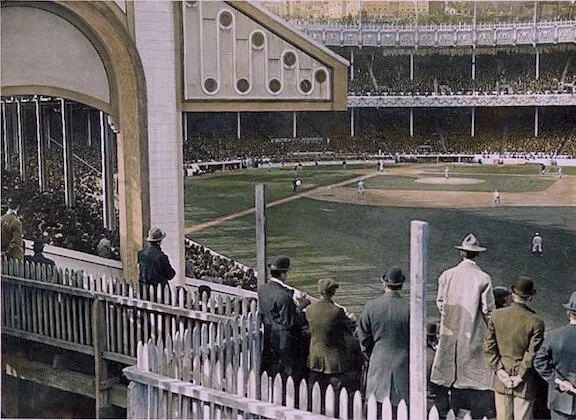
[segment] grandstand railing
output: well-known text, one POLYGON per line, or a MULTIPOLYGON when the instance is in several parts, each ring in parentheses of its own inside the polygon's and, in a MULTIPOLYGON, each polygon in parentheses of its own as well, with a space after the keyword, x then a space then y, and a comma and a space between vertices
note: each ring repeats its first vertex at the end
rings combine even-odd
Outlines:
POLYGON ((140 290, 135 290, 131 284, 111 277, 97 277, 69 269, 54 269, 48 266, 13 260, 8 261, 4 259, 2 263, 1 318, 2 333, 89 355, 101 350, 104 359, 130 365, 136 364, 137 343, 190 331, 195 338, 203 330, 215 333, 209 337, 215 340, 222 328, 234 331, 239 340, 250 340, 252 328, 248 325, 257 316, 257 299, 212 293, 209 298, 207 293, 199 294, 197 287, 189 286, 171 288, 167 286, 140 290), (100 350, 93 348, 96 341, 105 343, 100 350), (102 326, 101 330, 93 326, 102 326))
POLYGON ((510 45, 530 45, 572 43, 576 41, 576 20, 564 21, 540 21, 536 23, 485 23, 474 25, 466 24, 444 25, 397 25, 386 23, 350 23, 303 21, 288 21, 292 26, 302 31, 316 41, 328 46, 364 46, 387 47, 456 47, 510 45))
MULTIPOLYGON (((310 419, 315 418, 389 419, 408 420, 407 402, 401 400, 395 414, 389 399, 385 400, 379 413, 374 394, 366 401, 359 390, 350 393, 344 388, 337 394, 330 384, 324 394, 317 383, 312 386, 305 379, 296 385, 290 376, 285 382, 279 374, 273 379, 265 373, 259 375, 258 365, 252 361, 258 361, 245 352, 240 352, 241 364, 228 363, 220 355, 221 348, 209 346, 209 352, 199 353, 194 349, 189 334, 177 335, 164 343, 158 340, 139 345, 137 365, 124 369, 124 374, 130 381, 128 393, 128 418, 265 418, 269 419, 292 418, 310 419)), ((431 407, 428 420, 439 419, 436 407, 431 407)), ((450 412, 447 418, 455 418, 454 413, 450 412)), ((471 419, 468 413, 464 420, 471 419)))

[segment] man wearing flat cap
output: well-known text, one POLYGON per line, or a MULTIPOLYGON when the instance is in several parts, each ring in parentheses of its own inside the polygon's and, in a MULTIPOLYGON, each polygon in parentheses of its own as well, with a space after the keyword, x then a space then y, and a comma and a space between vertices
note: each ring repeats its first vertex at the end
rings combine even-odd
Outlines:
POLYGON ((410 308, 409 301, 403 298, 399 293, 406 279, 400 268, 392 266, 382 278, 384 294, 376 299, 369 301, 365 306, 359 320, 358 328, 361 350, 369 360, 365 395, 367 399, 374 394, 378 402, 382 403, 387 396, 391 402, 395 408, 402 399, 409 403, 409 354, 410 332, 410 308))
POLYGON ((431 381, 440 386, 444 387, 445 391, 451 390, 451 407, 457 415, 460 408, 471 411, 472 418, 491 417, 493 408, 492 372, 485 361, 482 347, 487 320, 495 308, 491 277, 480 269, 475 260, 486 248, 480 246, 479 242, 473 234, 468 234, 460 245, 456 247, 462 260, 458 265, 443 272, 438 279, 438 289, 436 302, 440 315, 440 325, 438 349, 432 366, 431 381))
POLYGON ((495 310, 488 321, 484 342, 484 352, 486 360, 489 365, 496 374, 493 379, 493 386, 495 397, 496 416, 497 420, 529 420, 534 418, 534 404, 537 392, 538 378, 533 366, 533 360, 544 339, 544 322, 527 304, 536 293, 532 279, 521 275, 510 288, 513 302, 510 306, 495 310))
POLYGON ((548 384, 548 407, 551 412, 551 419, 576 419, 576 291, 571 294, 568 303, 564 304, 569 321, 567 325, 553 331, 548 334, 543 344, 538 351, 534 360, 534 368, 548 384))
POLYGON ((161 242, 167 235, 159 228, 155 227, 150 229, 146 238, 148 245, 138 252, 139 276, 139 280, 142 290, 151 285, 154 287, 158 285, 167 286, 169 280, 173 279, 175 275, 175 271, 171 265, 168 256, 161 250, 161 242))
POLYGON ((12 198, 8 200, 8 209, 5 215, 2 216, 1 221, 1 249, 2 255, 10 259, 24 260, 23 238, 22 229, 22 223, 18 216, 18 212, 20 208, 20 202, 17 200, 12 198))
POLYGON ((318 280, 317 288, 321 296, 320 300, 309 305, 306 310, 306 318, 308 322, 310 334, 309 352, 307 365, 310 371, 309 378, 309 386, 313 386, 314 383, 318 382, 324 394, 327 386, 331 384, 336 392, 345 386, 346 372, 350 369, 351 365, 348 352, 347 337, 352 334, 353 327, 343 308, 335 305, 332 299, 340 285, 330 277, 318 280))
POLYGON ((258 288, 258 297, 260 311, 264 328, 262 360, 260 370, 273 377, 280 373, 284 381, 290 376, 296 385, 306 376, 306 362, 307 342, 303 334, 303 329, 306 325, 306 318, 303 310, 311 302, 306 299, 294 300, 294 292, 286 283, 290 266, 290 260, 287 256, 281 255, 274 258, 273 262, 269 265, 270 275, 269 281, 258 288))

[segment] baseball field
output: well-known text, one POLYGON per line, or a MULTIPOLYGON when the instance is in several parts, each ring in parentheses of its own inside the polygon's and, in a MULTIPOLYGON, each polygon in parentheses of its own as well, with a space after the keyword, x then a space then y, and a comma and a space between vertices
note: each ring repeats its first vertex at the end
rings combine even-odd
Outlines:
POLYGON ((398 265, 409 275, 410 220, 423 220, 429 223, 428 277, 428 317, 434 319, 440 317, 434 304, 438 276, 445 269, 459 263, 458 251, 454 248, 471 231, 487 249, 476 262, 491 275, 494 285, 508 286, 520 275, 532 276, 538 291, 531 305, 546 321, 547 329, 555 328, 567 322, 562 305, 576 288, 576 168, 563 168, 563 177, 557 177, 555 169, 542 176, 538 165, 507 166, 450 164, 450 179, 444 176, 445 164, 400 164, 386 167, 384 172, 376 171, 375 165, 358 166, 304 167, 297 173, 303 184, 295 194, 292 189, 293 165, 283 169, 255 169, 209 174, 186 179, 185 208, 186 236, 249 266, 255 266, 254 187, 258 182, 266 184, 268 255, 286 254, 293 260, 288 282, 317 297, 315 286, 318 279, 331 276, 341 284, 334 299, 359 315, 364 304, 381 293, 380 275, 393 265, 398 265), (543 237, 544 256, 531 255, 531 239, 536 231, 543 237), (364 180, 365 192, 359 195, 356 186, 359 179, 364 180), (492 194, 499 190, 501 202, 495 205, 492 194))

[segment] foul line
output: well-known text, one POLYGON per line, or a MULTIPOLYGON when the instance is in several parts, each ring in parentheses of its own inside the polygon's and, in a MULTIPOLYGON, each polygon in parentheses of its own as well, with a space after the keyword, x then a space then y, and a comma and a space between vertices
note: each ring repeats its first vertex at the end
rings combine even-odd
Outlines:
MULTIPOLYGON (((266 209, 272 207, 287 203, 297 199, 311 195, 321 189, 326 188, 340 187, 373 177, 381 174, 379 171, 351 179, 328 185, 320 186, 307 191, 296 194, 277 200, 266 205, 266 209)), ((200 231, 212 227, 216 226, 228 221, 251 214, 255 212, 255 207, 217 218, 210 221, 191 226, 185 229, 183 233, 188 234, 200 231)))

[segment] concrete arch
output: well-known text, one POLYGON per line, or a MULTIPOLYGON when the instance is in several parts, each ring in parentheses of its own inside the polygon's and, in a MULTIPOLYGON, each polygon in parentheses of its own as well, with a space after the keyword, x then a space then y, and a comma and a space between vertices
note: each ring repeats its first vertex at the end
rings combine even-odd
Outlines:
POLYGON ((33 83, 23 83, 17 86, 2 86, 2 95, 35 94, 55 95, 91 105, 108 113, 112 119, 117 141, 121 252, 125 278, 137 281, 137 251, 142 245, 144 234, 149 227, 150 210, 148 159, 148 134, 146 84, 142 63, 134 41, 130 34, 125 22, 119 16, 116 5, 111 2, 34 2, 4 1, 1 9, 17 6, 47 11, 65 20, 81 32, 90 42, 99 55, 105 70, 109 87, 108 103, 103 99, 87 93, 39 82, 42 75, 42 69, 38 68, 33 83))

